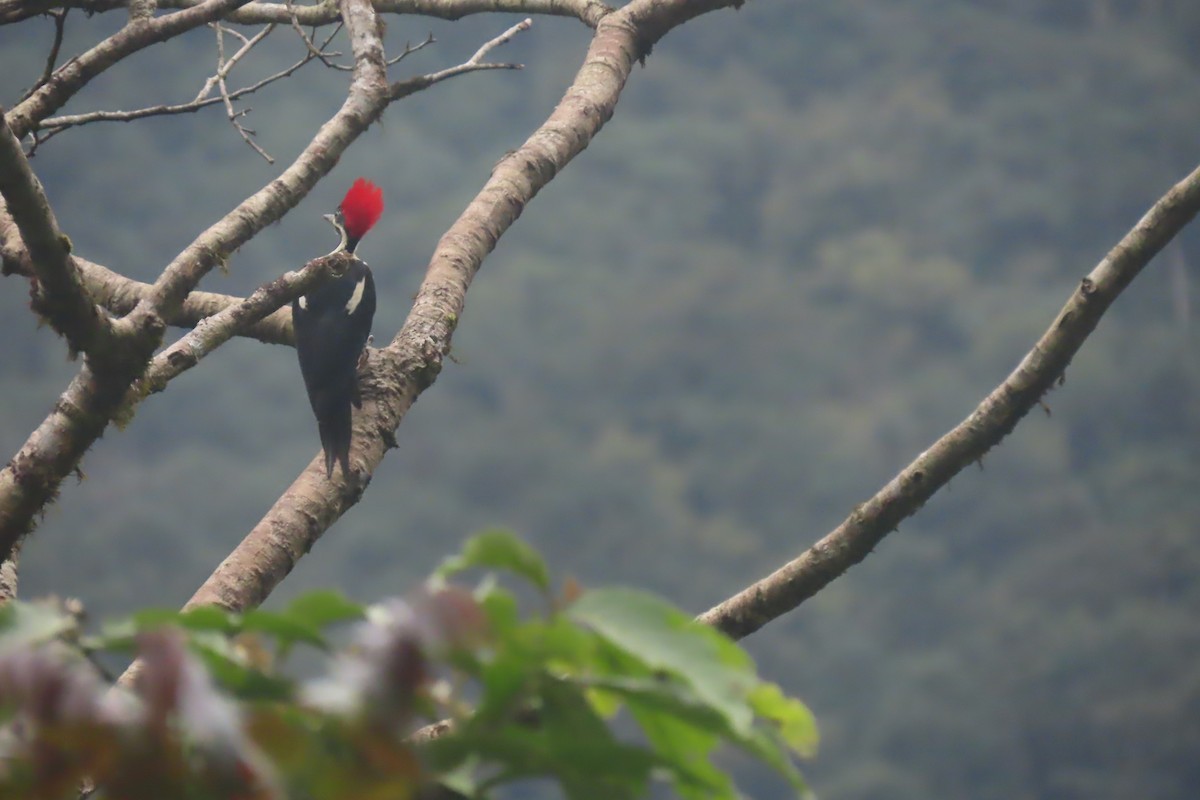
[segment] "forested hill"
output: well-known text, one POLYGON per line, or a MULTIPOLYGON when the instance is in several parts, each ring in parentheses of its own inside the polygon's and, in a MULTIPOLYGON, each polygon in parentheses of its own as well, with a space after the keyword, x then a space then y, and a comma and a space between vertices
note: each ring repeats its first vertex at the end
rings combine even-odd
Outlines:
MULTIPOLYGON (((527 210, 482 269, 455 337, 456 359, 415 407, 363 501, 324 538, 271 602, 313 586, 337 586, 363 601, 405 590, 468 534, 490 524, 513 527, 547 553, 559 575, 648 587, 700 612, 801 551, 976 405, 1037 339, 1079 280, 1165 190, 1200 161, 1200 4, 1191 0, 753 0, 737 11, 703 17, 659 43, 596 141, 527 210)), ((824 799, 1194 799, 1200 786, 1200 234, 1194 229, 1168 248, 1115 306, 1045 405, 979 466, 950 486, 861 565, 801 609, 746 641, 767 675, 810 703, 823 727, 822 755, 805 770, 824 799)), ((97 616, 183 602, 318 450, 293 351, 246 341, 234 343, 145 405, 129 428, 101 439, 23 552, 22 593, 78 595, 97 616)), ((588 33, 577 23, 542 21, 499 54, 527 70, 469 75, 399 103, 295 213, 251 243, 201 288, 242 293, 336 244, 321 218, 358 174, 384 185, 390 210, 362 249, 378 281, 377 344, 397 331, 433 246, 500 158, 549 113, 577 68, 588 33)), ((71 130, 47 142, 34 159, 79 254, 142 278, 152 275, 226 208, 278 174, 244 145, 216 107, 200 115, 71 130)), ((25 286, 9 277, 0 286, 0 453, 13 454, 74 372, 62 343, 27 314, 25 286)), ((147 51, 78 96, 68 112, 189 100, 213 66, 212 32, 200 31, 182 45, 147 51)), ((285 164, 340 101, 347 75, 309 67, 250 102, 261 143, 285 164)), ((392 17, 387 36, 393 51, 433 30, 439 41, 394 68, 397 76, 458 63, 513 20, 478 16, 456 24, 392 17)), ((0 103, 11 104, 42 69, 53 26, 40 41, 0 28, 0 103)), ((76 52, 117 21, 72 16, 65 52, 76 52)), ((304 52, 296 40, 247 66, 266 75, 304 52)), ((755 797, 775 797, 779 787, 758 782, 755 797)))

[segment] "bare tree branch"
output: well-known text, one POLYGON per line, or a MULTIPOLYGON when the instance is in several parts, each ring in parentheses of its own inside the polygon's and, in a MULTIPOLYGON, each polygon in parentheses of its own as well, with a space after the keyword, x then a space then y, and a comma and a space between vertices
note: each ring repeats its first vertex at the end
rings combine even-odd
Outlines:
POLYGON ((204 99, 212 92, 216 84, 222 79, 227 78, 233 67, 247 55, 254 47, 268 36, 275 28, 275 24, 268 24, 252 38, 248 39, 232 29, 218 23, 209 23, 216 33, 218 50, 218 68, 214 74, 208 78, 194 100, 198 101, 204 99), (243 40, 243 46, 232 56, 227 61, 224 57, 223 36, 226 32, 243 40))
POLYGON ((398 55, 387 60, 387 66, 392 66, 400 62, 410 55, 430 45, 434 44, 437 41, 431 32, 426 38, 414 46, 407 42, 403 51, 398 55))
POLYGON ((470 65, 479 65, 490 51, 511 41, 515 36, 531 27, 532 19, 526 18, 510 28, 500 35, 483 44, 465 64, 470 65))
POLYGON ((353 258, 345 251, 313 259, 301 270, 288 273, 260 287, 246 299, 230 305, 221 311, 200 321, 191 333, 187 334, 155 356, 142 377, 131 391, 131 404, 135 404, 148 394, 162 391, 169 381, 196 365, 206 355, 224 343, 311 289, 321 281, 346 268, 353 258))
MULTIPOLYGON (((126 122, 153 116, 163 116, 196 112, 205 107, 224 102, 224 97, 207 97, 212 88, 203 88, 195 100, 183 104, 154 106, 128 111, 98 111, 47 118, 38 124, 39 131, 50 130, 54 132, 99 121, 117 121, 126 122)), ((270 84, 290 76, 298 70, 316 58, 311 53, 305 56, 287 68, 247 86, 228 93, 228 100, 235 100, 252 93, 270 84)), ((330 38, 337 32, 336 28, 330 38)))
MULTIPOLYGON (((255 131, 247 128, 240 123, 239 119, 249 113, 251 109, 247 108, 240 111, 235 111, 227 84, 226 77, 230 69, 259 42, 263 40, 274 28, 273 24, 267 26, 252 39, 246 39, 239 34, 234 34, 245 40, 243 46, 227 62, 225 58, 224 43, 225 27, 219 23, 215 23, 218 57, 218 68, 214 76, 219 95, 225 107, 228 120, 239 134, 245 143, 270 164, 274 164, 274 160, 254 139, 255 131)), ((206 89, 212 89, 206 81, 206 89)))
MULTIPOLYGON (((158 18, 131 18, 128 24, 117 33, 101 42, 80 56, 69 61, 54 72, 52 78, 9 112, 9 125, 18 141, 37 128, 38 122, 58 109, 94 77, 123 58, 155 43, 163 41, 185 31, 214 20, 233 9, 245 4, 248 0, 205 0, 193 7, 158 18)), ((0 5, 0 20, 6 9, 0 5)))
MULTIPOLYGON (((377 13, 414 15, 453 20, 480 13, 510 13, 572 17, 580 20, 592 28, 613 9, 601 0, 376 0, 373 4, 377 13)), ((330 24, 340 18, 336 4, 324 3, 292 6, 289 2, 252 2, 239 9, 222 15, 224 20, 240 24, 289 23, 294 9, 297 22, 307 27, 330 24)), ((105 12, 125 7, 131 0, 0 0, 0 25, 17 22, 59 8, 80 8, 91 14, 105 12)), ((199 0, 166 0, 158 4, 164 8, 192 8, 199 0)))
MULTIPOLYGON (((127 314, 153 289, 152 285, 131 279, 100 265, 77 256, 71 256, 90 296, 96 303, 117 317, 127 314)), ((168 325, 189 328, 231 306, 242 303, 244 298, 212 292, 192 291, 177 313, 166 319, 168 325)), ((0 274, 6 275, 13 274, 34 277, 32 262, 15 225, 7 214, 0 197, 0 274)), ((281 309, 236 334, 271 344, 294 345, 290 311, 281 309)))
POLYGON ((352 71, 353 67, 339 64, 333 61, 331 56, 340 54, 326 54, 323 47, 318 47, 314 41, 316 26, 312 26, 314 34, 310 35, 305 32, 296 15, 296 6, 289 0, 286 4, 289 12, 289 21, 293 30, 305 45, 310 56, 319 59, 327 68, 343 71, 352 71))
POLYGON ((1079 285, 1051 325, 1016 368, 965 420, 938 440, 836 528, 799 557, 700 616, 699 620, 741 639, 794 608, 863 559, 885 537, 963 469, 976 461, 1001 441, 1061 378, 1070 362, 1111 304, 1161 249, 1200 211, 1200 167, 1165 194, 1079 285))
POLYGON ((55 28, 55 33, 51 48, 47 58, 45 67, 41 76, 38 80, 20 99, 22 102, 50 80, 57 62, 65 32, 65 20, 70 9, 46 12, 54 20, 55 28))
POLYGON ((70 241, 60 229, 41 184, 31 169, 19 142, 8 126, 5 113, 0 108, 0 193, 28 251, 35 281, 31 294, 34 310, 64 336, 73 354, 80 352, 96 355, 111 342, 111 325, 89 296, 70 256, 70 241))
POLYGON ((18 545, 12 552, 9 558, 0 563, 0 607, 9 601, 17 598, 19 581, 18 562, 20 549, 18 545))

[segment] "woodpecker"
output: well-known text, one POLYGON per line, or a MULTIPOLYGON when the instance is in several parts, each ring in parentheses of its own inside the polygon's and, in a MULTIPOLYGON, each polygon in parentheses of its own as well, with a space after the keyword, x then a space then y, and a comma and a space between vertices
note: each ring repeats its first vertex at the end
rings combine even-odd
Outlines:
MULTIPOLYGON (((349 454, 352 436, 351 407, 362 407, 357 386, 357 366, 369 336, 376 305, 376 295, 372 274, 366 263, 356 256, 343 274, 326 282, 293 301, 292 310, 296 347, 301 373, 316 420, 324 453, 327 478, 331 478, 335 463, 339 463, 345 476, 349 477, 349 454)), ((382 189, 362 177, 352 184, 336 213, 324 216, 340 234, 340 243, 330 255, 344 251, 353 254, 360 241, 379 219, 384 207, 382 189)))

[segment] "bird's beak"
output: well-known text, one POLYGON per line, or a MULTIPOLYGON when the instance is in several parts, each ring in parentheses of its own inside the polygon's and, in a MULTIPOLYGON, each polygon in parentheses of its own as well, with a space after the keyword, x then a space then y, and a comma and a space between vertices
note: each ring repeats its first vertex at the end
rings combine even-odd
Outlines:
POLYGON ((336 218, 334 214, 324 214, 323 218, 336 228, 338 227, 337 225, 336 218))

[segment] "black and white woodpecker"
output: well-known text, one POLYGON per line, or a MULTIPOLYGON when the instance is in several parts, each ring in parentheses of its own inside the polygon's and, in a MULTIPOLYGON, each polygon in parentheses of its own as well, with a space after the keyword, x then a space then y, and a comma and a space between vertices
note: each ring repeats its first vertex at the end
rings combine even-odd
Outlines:
MULTIPOLYGON (((327 477, 331 477, 335 463, 340 463, 344 475, 350 477, 349 454, 352 436, 352 407, 362 407, 357 385, 357 364, 368 340, 376 305, 376 294, 372 274, 366 263, 356 256, 343 274, 318 286, 292 302, 293 323, 299 364, 311 406, 317 420, 320 439, 324 450, 327 477)), ((324 216, 340 234, 340 243, 333 253, 344 251, 353 254, 359 242, 380 218, 384 206, 381 188, 360 177, 352 185, 335 214, 324 216)))

